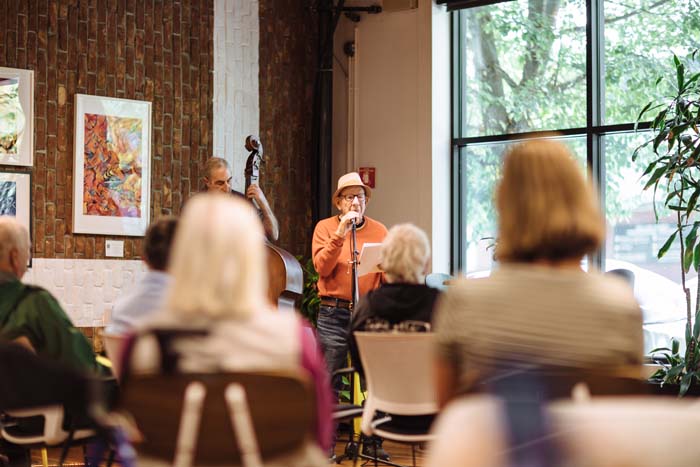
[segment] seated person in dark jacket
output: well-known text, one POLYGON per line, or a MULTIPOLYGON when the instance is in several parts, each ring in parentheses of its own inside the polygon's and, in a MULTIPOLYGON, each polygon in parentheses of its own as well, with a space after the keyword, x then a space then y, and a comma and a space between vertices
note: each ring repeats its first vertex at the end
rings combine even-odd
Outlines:
MULTIPOLYGON (((430 256, 430 246, 428 238, 424 231, 412 224, 400 224, 391 228, 382 244, 381 259, 381 266, 384 271, 387 283, 369 293, 360 299, 351 321, 351 331, 388 331, 393 329, 402 330, 429 330, 429 324, 420 325, 431 322, 434 304, 439 294, 438 290, 425 285, 425 275, 429 268, 430 256)), ((355 339, 351 334, 350 345, 353 365, 362 375, 362 367, 355 339)))

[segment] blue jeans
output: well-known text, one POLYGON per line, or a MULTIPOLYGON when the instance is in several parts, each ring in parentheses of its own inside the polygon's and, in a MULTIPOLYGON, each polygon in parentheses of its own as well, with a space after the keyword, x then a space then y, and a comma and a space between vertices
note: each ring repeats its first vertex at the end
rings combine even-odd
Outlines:
POLYGON ((332 376, 332 386, 336 400, 338 393, 342 388, 342 383, 341 376, 333 376, 334 372, 342 368, 346 367, 347 363, 349 330, 351 317, 349 309, 334 307, 330 307, 321 305, 319 311, 317 322, 317 333, 319 341, 326 363, 329 374, 332 376))

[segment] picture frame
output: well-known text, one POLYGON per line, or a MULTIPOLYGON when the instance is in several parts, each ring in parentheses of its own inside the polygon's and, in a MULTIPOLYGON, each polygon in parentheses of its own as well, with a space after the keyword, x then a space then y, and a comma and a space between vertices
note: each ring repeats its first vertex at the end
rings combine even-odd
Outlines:
MULTIPOLYGON (((27 172, 12 172, 0 170, 0 216, 14 216, 23 225, 27 228, 31 238, 33 238, 32 232, 31 173, 27 172)), ((28 266, 31 267, 31 255, 28 266)))
POLYGON ((34 71, 30 70, 0 67, 0 165, 33 166, 34 136, 34 120, 33 116, 34 104, 34 71))
POLYGON ((76 94, 75 99, 75 128, 73 228, 74 233, 133 236, 143 236, 148 225, 150 216, 151 136, 152 102, 76 94))

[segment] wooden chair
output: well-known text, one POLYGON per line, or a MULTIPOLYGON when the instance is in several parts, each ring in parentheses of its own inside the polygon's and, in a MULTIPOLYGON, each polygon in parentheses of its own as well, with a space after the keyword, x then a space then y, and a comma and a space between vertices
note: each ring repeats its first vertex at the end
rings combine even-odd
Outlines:
POLYGON ((194 465, 229 465, 260 466, 265 461, 294 452, 303 446, 312 435, 316 409, 313 388, 308 381, 296 374, 240 372, 236 373, 169 373, 150 375, 129 375, 123 382, 119 411, 128 413, 133 420, 143 439, 136 446, 139 454, 169 462, 179 467, 194 465))

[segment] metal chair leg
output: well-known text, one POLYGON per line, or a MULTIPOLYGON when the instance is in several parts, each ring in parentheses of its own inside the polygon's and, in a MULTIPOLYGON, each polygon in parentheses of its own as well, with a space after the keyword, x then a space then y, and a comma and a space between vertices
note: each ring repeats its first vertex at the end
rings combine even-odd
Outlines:
POLYGON ((72 428, 69 432, 68 438, 67 438, 64 442, 61 454, 58 465, 58 467, 63 467, 63 465, 67 457, 68 452, 71 446, 74 436, 74 431, 72 428))

